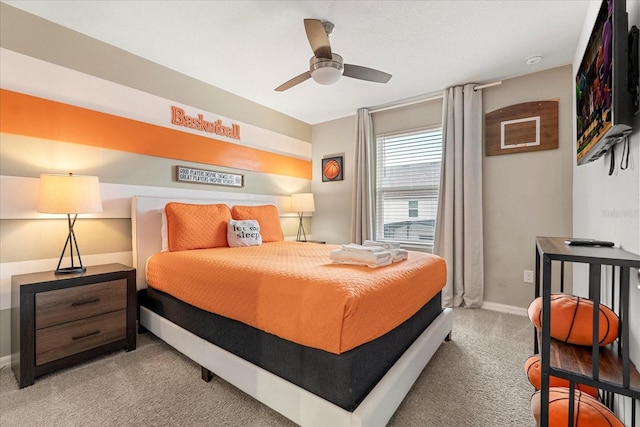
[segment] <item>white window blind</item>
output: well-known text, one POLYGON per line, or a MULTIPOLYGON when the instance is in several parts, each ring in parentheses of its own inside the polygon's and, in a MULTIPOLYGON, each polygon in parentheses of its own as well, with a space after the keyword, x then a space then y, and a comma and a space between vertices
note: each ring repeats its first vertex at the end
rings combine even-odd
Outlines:
POLYGON ((428 246, 433 246, 440 180, 440 168, 442 148, 442 130, 438 128, 401 134, 381 136, 377 137, 376 144, 376 206, 375 225, 376 239, 428 246))

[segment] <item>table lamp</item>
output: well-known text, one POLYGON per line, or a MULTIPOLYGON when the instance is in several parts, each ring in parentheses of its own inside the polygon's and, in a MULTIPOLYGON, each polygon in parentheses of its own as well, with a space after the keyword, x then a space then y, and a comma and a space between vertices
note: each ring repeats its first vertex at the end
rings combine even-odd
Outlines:
POLYGON ((43 213, 66 214, 68 221, 68 236, 62 251, 55 274, 81 273, 87 270, 82 263, 80 253, 73 228, 78 214, 102 211, 99 180, 97 176, 74 175, 70 174, 41 174, 40 179, 39 195, 37 211, 43 213), (71 266, 62 268, 60 266, 68 246, 69 247, 71 266), (79 265, 75 265, 74 256, 74 247, 78 259, 79 265))
POLYGON ((314 212, 315 210, 314 198, 313 193, 300 193, 291 195, 291 211, 298 212, 299 220, 299 226, 296 241, 300 241, 305 242, 307 241, 305 232, 302 221, 304 212, 314 212))

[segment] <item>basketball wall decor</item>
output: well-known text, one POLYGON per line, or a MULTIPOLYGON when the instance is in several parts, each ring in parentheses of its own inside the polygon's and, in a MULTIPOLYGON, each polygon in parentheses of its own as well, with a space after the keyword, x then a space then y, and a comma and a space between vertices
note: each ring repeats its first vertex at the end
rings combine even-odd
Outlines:
POLYGON ((558 149, 558 100, 538 101, 519 104, 506 107, 487 113, 485 117, 485 155, 488 156, 554 149, 558 149))
POLYGON ((343 181, 343 156, 338 156, 336 157, 330 157, 322 159, 322 182, 337 181, 343 181))

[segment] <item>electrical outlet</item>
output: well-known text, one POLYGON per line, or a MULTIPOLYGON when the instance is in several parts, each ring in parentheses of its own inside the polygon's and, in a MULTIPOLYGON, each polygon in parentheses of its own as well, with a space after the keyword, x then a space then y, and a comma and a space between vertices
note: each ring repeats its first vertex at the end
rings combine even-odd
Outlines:
POLYGON ((529 270, 524 270, 524 277, 523 279, 525 283, 533 283, 534 281, 534 276, 533 271, 529 270))

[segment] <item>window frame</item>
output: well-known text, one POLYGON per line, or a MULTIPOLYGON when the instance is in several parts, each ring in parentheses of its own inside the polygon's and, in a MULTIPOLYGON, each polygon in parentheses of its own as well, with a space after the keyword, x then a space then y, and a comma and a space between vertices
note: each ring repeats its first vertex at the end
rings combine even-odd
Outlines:
POLYGON ((442 156, 443 132, 442 125, 377 135, 374 139, 374 157, 373 190, 373 231, 375 240, 380 241, 400 243, 402 247, 425 251, 432 251, 435 234, 435 220, 440 190, 440 179, 442 156), (380 159, 380 139, 409 138, 413 135, 425 135, 424 139, 429 139, 429 135, 439 134, 438 148, 439 160, 430 162, 428 155, 425 163, 438 163, 437 170, 437 178, 420 186, 387 185, 380 189, 380 176, 384 160, 380 159), (411 201, 417 201, 420 207, 420 200, 434 206, 434 211, 430 218, 422 221, 427 221, 426 228, 431 221, 432 231, 424 242, 414 238, 402 239, 384 236, 385 232, 385 225, 380 218, 384 218, 384 203, 380 201, 384 192, 388 201, 392 199, 391 195, 395 193, 397 198, 405 201, 407 219, 403 222, 413 222, 409 212, 416 208, 409 207, 411 201), (402 195, 403 192, 422 192, 422 196, 402 195))

